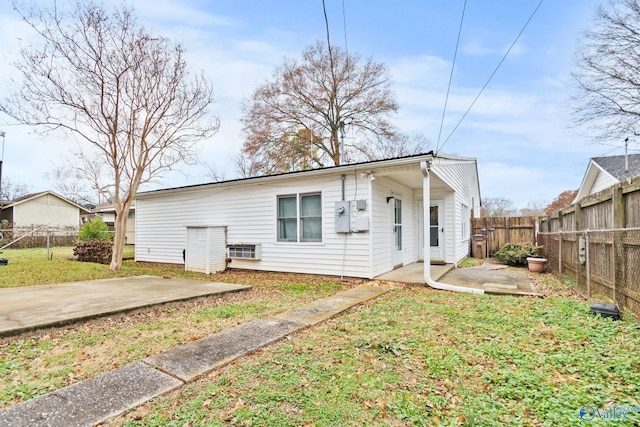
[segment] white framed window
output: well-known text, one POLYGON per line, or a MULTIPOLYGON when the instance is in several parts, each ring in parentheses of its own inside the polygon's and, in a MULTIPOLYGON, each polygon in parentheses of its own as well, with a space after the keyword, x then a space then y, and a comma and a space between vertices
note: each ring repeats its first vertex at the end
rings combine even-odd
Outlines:
POLYGON ((282 195, 277 197, 277 240, 283 242, 322 242, 322 212, 321 193, 307 193, 305 194, 282 195))
POLYGON ((470 238, 470 234, 469 230, 470 226, 470 211, 468 206, 462 204, 461 207, 461 240, 467 240, 470 238))

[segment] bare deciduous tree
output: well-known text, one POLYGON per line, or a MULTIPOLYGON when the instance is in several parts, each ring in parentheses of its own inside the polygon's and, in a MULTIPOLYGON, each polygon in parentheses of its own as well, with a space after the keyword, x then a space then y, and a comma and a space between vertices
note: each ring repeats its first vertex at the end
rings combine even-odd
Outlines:
POLYGON ((343 164, 366 156, 361 154, 367 151, 365 145, 369 138, 395 144, 399 136, 397 131, 390 121, 391 115, 397 112, 398 105, 391 90, 387 67, 370 59, 362 61, 360 57, 333 46, 329 50, 324 43, 319 41, 304 50, 300 61, 287 59, 282 66, 276 68, 271 79, 257 89, 243 107, 244 115, 242 120, 246 137, 242 150, 239 167, 241 174, 268 174, 286 171, 343 164), (354 142, 345 148, 342 159, 340 144, 341 132, 349 131, 354 142))
POLYGON ((104 162, 99 159, 89 159, 82 155, 82 152, 75 155, 77 161, 73 163, 69 162, 53 168, 47 175, 48 179, 52 182, 53 188, 63 196, 79 204, 96 204, 105 203, 110 200, 111 186, 110 181, 104 172, 105 166, 104 162))
POLYGON ((222 171, 218 169, 215 165, 216 164, 205 163, 204 166, 206 167, 207 171, 205 174, 206 177, 210 179, 214 182, 221 182, 226 180, 226 176, 225 171, 222 171))
POLYGON ((370 140, 365 144, 354 146, 354 150, 360 151, 364 155, 367 160, 372 160, 393 158, 406 156, 424 153, 428 151, 431 144, 429 140, 423 135, 417 135, 413 137, 403 134, 399 134, 392 140, 381 138, 377 138, 370 140))
POLYGON ((640 0, 618 0, 599 7, 593 27, 586 31, 576 61, 577 68, 573 75, 577 84, 577 90, 574 97, 575 105, 573 109, 576 123, 585 127, 598 141, 620 139, 632 135, 640 135, 640 49, 640 0))
POLYGON ((520 209, 519 216, 542 216, 544 213, 545 207, 548 203, 541 201, 529 201, 525 207, 520 209))
POLYGON ((39 36, 38 40, 22 50, 21 58, 15 65, 22 79, 14 84, 16 91, 1 105, 0 109, 18 122, 39 127, 47 131, 60 129, 77 134, 88 143, 83 150, 84 158, 100 160, 109 171, 111 195, 116 213, 114 250, 110 268, 117 271, 121 266, 128 212, 139 186, 182 164, 196 164, 194 144, 213 135, 218 129, 218 119, 208 117, 208 108, 213 101, 213 90, 202 75, 191 76, 187 70, 183 47, 163 37, 153 35, 137 23, 133 10, 125 6, 110 9, 90 3, 78 2, 75 8, 61 10, 55 2, 51 9, 23 9, 14 1, 14 8, 39 36))
POLYGON ((503 198, 483 198, 482 201, 481 217, 496 217, 513 216, 515 213, 513 202, 509 199, 503 198))
POLYGON ((27 185, 18 183, 13 183, 8 177, 4 177, 2 181, 2 188, 0 188, 0 201, 10 201, 15 199, 26 195, 29 193, 29 189, 27 185))

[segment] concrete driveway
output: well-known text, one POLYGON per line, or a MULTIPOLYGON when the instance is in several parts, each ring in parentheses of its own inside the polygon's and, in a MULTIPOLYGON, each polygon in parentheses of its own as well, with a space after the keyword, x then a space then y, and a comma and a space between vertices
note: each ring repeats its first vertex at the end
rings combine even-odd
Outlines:
POLYGON ((14 288, 0 289, 0 336, 16 335, 38 329, 58 326, 101 316, 114 314, 164 303, 252 289, 250 286, 182 279, 176 279, 148 276, 135 277, 108 279, 14 288))

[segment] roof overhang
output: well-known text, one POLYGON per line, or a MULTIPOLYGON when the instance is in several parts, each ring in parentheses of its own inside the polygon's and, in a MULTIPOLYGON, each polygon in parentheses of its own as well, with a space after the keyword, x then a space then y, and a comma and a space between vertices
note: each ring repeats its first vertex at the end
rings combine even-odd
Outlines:
POLYGON ((575 198, 571 203, 574 203, 589 195, 597 178, 599 174, 605 174, 617 181, 617 179, 594 161, 593 159, 590 159, 589 164, 586 171, 578 191, 575 198))
MULTIPOLYGON (((350 164, 310 170, 290 172, 279 174, 217 182, 141 192, 136 194, 136 199, 142 199, 162 195, 168 195, 174 193, 181 193, 185 191, 193 191, 225 188, 301 179, 315 177, 359 173, 368 173, 373 172, 375 176, 391 175, 393 171, 400 182, 413 188, 418 188, 417 180, 422 177, 419 165, 421 161, 434 159, 433 151, 428 153, 383 160, 350 164), (404 169, 405 174, 398 174, 404 169)), ((448 156, 446 158, 465 160, 470 159, 458 157, 448 156)), ((445 158, 443 154, 437 156, 445 158)))

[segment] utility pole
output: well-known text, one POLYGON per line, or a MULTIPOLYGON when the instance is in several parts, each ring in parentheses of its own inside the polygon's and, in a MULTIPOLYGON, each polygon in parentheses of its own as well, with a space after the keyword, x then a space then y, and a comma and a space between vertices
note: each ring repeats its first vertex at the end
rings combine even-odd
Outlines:
POLYGON ((344 164, 344 131, 345 125, 344 121, 340 121, 339 123, 340 133, 340 160, 339 164, 341 165, 344 164))
POLYGON ((0 131, 0 135, 2 138, 2 147, 0 159, 0 202, 2 199, 2 166, 4 155, 4 147, 5 137, 6 133, 4 131, 0 131))
POLYGON ((629 167, 628 164, 628 142, 629 138, 627 137, 625 140, 625 170, 623 171, 627 172, 629 167))

